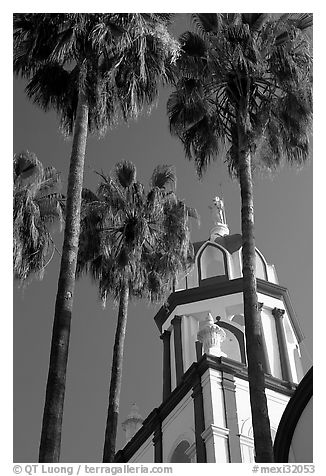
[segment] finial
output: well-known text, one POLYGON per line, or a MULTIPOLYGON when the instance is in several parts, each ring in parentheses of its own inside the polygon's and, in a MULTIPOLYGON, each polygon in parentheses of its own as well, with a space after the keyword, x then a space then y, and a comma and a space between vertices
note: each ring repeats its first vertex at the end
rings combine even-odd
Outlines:
POLYGON ((223 199, 217 196, 213 200, 213 205, 209 207, 211 210, 212 217, 214 225, 210 233, 210 238, 213 242, 218 236, 224 236, 229 234, 229 230, 227 225, 226 220, 224 205, 223 199))
POLYGON ((226 339, 226 334, 224 330, 216 324, 214 323, 214 319, 209 311, 204 320, 199 322, 199 330, 197 334, 197 340, 203 344, 203 352, 205 353, 214 355, 219 357, 227 355, 221 350, 221 343, 226 339))

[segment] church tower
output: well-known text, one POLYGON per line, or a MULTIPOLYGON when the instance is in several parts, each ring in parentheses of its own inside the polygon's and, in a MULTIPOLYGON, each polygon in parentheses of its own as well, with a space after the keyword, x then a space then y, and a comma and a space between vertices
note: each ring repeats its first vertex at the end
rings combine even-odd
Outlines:
MULTIPOLYGON (((150 413, 136 433, 117 455, 116 460, 122 462, 199 462, 246 462, 254 462, 254 450, 245 344, 243 305, 243 279, 242 275, 241 234, 229 234, 223 200, 216 196, 211 207, 213 222, 209 240, 195 243, 195 265, 191 272, 181 280, 165 306, 160 309, 154 318, 162 339, 163 362, 163 392, 161 405, 150 413)), ((266 392, 272 435, 273 439, 287 403, 303 376, 299 344, 303 337, 294 312, 287 289, 279 284, 274 266, 267 263, 260 251, 256 248, 256 268, 259 309, 261 320, 266 392)))

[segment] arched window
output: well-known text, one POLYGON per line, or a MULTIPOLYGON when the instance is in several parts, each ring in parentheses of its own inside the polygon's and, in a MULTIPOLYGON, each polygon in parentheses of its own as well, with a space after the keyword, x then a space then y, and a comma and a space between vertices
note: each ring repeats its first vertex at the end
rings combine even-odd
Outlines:
MULTIPOLYGON (((267 269, 266 264, 262 256, 258 250, 256 249, 255 253, 256 261, 256 277, 264 280, 268 280, 267 275, 267 269)), ((243 275, 243 263, 242 250, 241 253, 241 272, 243 275)))
POLYGON ((189 457, 186 453, 186 451, 190 446, 189 442, 185 440, 183 440, 178 444, 173 453, 170 460, 171 463, 191 463, 191 461, 189 457))
POLYGON ((245 344, 244 333, 238 328, 234 326, 230 323, 223 321, 218 317, 215 323, 220 327, 223 328, 226 333, 226 340, 222 342, 221 350, 227 354, 227 357, 233 360, 239 361, 246 364, 246 357, 245 344))
POLYGON ((240 362, 242 361, 241 351, 239 342, 236 336, 228 329, 224 329, 226 334, 226 338, 225 339, 222 343, 221 345, 221 349, 227 356, 230 359, 240 362))
POLYGON ((268 280, 267 279, 266 265, 262 257, 258 251, 256 249, 256 277, 264 280, 268 280))
POLYGON ((212 245, 207 245, 202 251, 199 256, 199 266, 200 280, 203 280, 219 276, 227 277, 228 273, 227 272, 226 257, 222 250, 216 246, 212 245))

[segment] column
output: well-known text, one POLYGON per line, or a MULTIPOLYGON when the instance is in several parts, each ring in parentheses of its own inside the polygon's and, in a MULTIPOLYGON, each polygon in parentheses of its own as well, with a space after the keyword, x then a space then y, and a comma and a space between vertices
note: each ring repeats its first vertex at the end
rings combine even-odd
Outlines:
POLYGON ((172 319, 171 323, 174 329, 174 341, 175 357, 176 379, 177 386, 181 381, 184 372, 183 361, 182 337, 181 326, 182 320, 182 316, 176 316, 172 319))
POLYGON ((207 463, 206 446, 202 434, 205 429, 204 409, 202 388, 200 375, 196 374, 194 378, 193 390, 192 397, 194 401, 194 411, 195 431, 196 451, 197 459, 197 463, 207 463))
POLYGON ((229 432, 228 442, 229 450, 230 463, 242 462, 239 434, 238 420, 237 415, 236 390, 234 376, 225 372, 222 372, 222 385, 224 398, 225 414, 226 427, 228 428, 229 432))
POLYGON ((286 337, 283 320, 284 315, 285 311, 284 309, 280 309, 275 307, 272 311, 272 313, 275 319, 275 323, 278 342, 279 347, 282 376, 283 380, 292 382, 293 380, 292 376, 290 363, 288 354, 286 337))
POLYGON ((267 347, 266 342, 261 316, 261 312, 263 308, 264 303, 258 302, 258 310, 260 318, 261 328, 261 339, 262 347, 263 353, 262 351, 263 357, 263 362, 262 362, 265 373, 271 375, 271 368, 269 362, 268 351, 267 347))
POLYGON ((170 395, 171 391, 171 361, 170 342, 171 332, 166 329, 160 337, 163 342, 163 401, 170 395))

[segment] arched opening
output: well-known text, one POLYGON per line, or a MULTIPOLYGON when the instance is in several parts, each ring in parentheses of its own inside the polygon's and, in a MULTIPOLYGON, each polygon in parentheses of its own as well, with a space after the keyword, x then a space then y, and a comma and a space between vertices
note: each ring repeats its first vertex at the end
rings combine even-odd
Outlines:
POLYGON ((227 267, 227 263, 225 253, 221 249, 216 246, 212 245, 207 245, 201 252, 199 256, 199 273, 201 281, 207 279, 217 277, 228 277, 227 267))
POLYGON ((224 329, 226 334, 226 339, 222 342, 221 346, 221 350, 226 354, 228 358, 239 362, 242 362, 242 358, 241 353, 239 342, 233 332, 232 332, 228 329, 224 329))
POLYGON ((239 324, 240 326, 244 327, 245 323, 244 322, 244 315, 242 314, 235 314, 232 318, 232 322, 239 324))
POLYGON ((219 327, 223 328, 226 333, 227 333, 226 340, 222 342, 221 350, 226 353, 228 358, 241 362, 246 364, 246 357, 245 344, 244 333, 238 328, 234 326, 230 323, 220 320, 219 315, 215 322, 219 327))
POLYGON ((267 280, 267 274, 266 265, 262 257, 258 251, 256 249, 256 277, 265 280, 267 280))
MULTIPOLYGON (((256 249, 255 251, 256 263, 256 278, 262 279, 267 281, 268 280, 267 273, 267 268, 266 263, 263 257, 260 252, 256 249)), ((243 275, 243 263, 242 250, 241 252, 241 258, 240 262, 241 268, 241 272, 243 275)))
POLYGON ((186 450, 189 449, 190 445, 188 441, 184 440, 177 445, 177 446, 173 452, 173 453, 170 460, 171 463, 191 463, 190 457, 186 454, 186 450))

